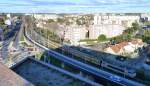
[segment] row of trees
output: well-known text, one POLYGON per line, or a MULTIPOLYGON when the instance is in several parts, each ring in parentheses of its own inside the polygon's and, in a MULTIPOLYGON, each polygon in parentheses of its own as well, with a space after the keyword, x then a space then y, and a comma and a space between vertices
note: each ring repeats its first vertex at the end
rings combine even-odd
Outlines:
POLYGON ((47 29, 37 28, 36 27, 35 31, 44 37, 50 40, 54 41, 58 43, 60 42, 60 38, 57 36, 59 35, 57 35, 53 32, 47 29))

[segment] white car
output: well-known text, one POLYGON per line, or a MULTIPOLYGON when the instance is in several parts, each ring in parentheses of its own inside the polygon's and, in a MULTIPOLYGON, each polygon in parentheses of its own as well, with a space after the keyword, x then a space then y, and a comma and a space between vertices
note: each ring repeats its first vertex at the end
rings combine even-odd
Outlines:
POLYGON ((110 76, 110 78, 111 80, 120 82, 121 80, 122 79, 118 76, 110 76))

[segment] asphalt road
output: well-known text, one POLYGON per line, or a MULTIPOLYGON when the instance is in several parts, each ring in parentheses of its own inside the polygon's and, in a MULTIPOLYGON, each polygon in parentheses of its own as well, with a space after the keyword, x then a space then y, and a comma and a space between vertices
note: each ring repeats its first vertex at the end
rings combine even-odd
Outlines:
POLYGON ((0 58, 5 59, 7 59, 9 51, 8 53, 8 50, 9 44, 13 41, 15 37, 17 32, 19 31, 20 27, 21 24, 17 24, 16 26, 12 26, 11 30, 6 34, 5 33, 4 40, 3 41, 1 51, 0 49, 1 57, 0 58))
POLYGON ((20 25, 16 27, 20 29, 17 31, 16 36, 14 40, 13 45, 14 48, 19 49, 19 41, 21 37, 23 28, 23 25, 20 23, 16 25, 20 25))

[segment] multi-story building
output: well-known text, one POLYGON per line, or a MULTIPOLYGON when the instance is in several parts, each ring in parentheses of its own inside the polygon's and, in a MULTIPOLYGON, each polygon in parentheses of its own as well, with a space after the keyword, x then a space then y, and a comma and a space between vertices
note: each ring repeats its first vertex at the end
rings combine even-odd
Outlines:
POLYGON ((143 19, 147 21, 150 21, 150 13, 145 13, 147 14, 142 13, 144 14, 141 14, 140 18, 141 16, 141 21, 143 19))
POLYGON ((82 40, 80 39, 85 39, 86 37, 87 30, 86 27, 73 25, 71 26, 66 27, 65 36, 64 35, 65 39, 66 39, 70 40, 71 44, 77 45, 80 43, 78 41, 82 40))
POLYGON ((113 24, 114 26, 114 24, 123 26, 127 27, 131 27, 133 22, 139 22, 140 18, 140 16, 136 15, 100 15, 98 14, 94 16, 94 25, 110 24, 113 24))
POLYGON ((106 35, 107 38, 115 37, 116 36, 121 35, 126 28, 120 25, 107 24, 109 25, 103 24, 105 25, 94 25, 90 28, 89 29, 89 38, 92 39, 97 39, 99 35, 103 34, 106 35))
POLYGON ((103 14, 105 15, 101 14, 102 15, 97 14, 94 16, 94 20, 93 23, 94 23, 90 29, 89 30, 90 34, 89 38, 94 39, 95 39, 100 35, 102 34, 107 35, 105 36, 109 38, 117 36, 121 34, 122 34, 122 33, 126 28, 127 27, 131 27, 133 22, 139 22, 140 18, 140 16, 136 15, 135 16, 131 15, 109 15, 103 14))

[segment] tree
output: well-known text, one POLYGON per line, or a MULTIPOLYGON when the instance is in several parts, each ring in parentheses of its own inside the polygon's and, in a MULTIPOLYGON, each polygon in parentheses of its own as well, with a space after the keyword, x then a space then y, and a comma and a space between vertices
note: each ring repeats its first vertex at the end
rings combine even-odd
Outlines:
POLYGON ((150 43, 150 36, 142 36, 142 40, 147 43, 150 43))
POLYGON ((34 28, 36 26, 35 23, 35 18, 33 18, 33 16, 28 15, 26 16, 25 17, 25 23, 26 23, 28 28, 34 28))
POLYGON ((65 20, 61 18, 57 18, 57 22, 61 24, 62 24, 66 21, 65 20))
POLYGON ((83 25, 82 20, 78 19, 76 21, 77 25, 83 25))
POLYGON ((53 19, 48 19, 48 23, 56 22, 53 20, 53 19))
POLYGON ((137 22, 133 22, 135 23, 132 23, 132 27, 134 30, 138 30, 140 27, 138 23, 137 22))
POLYGON ((67 21, 66 24, 68 26, 72 24, 72 22, 67 21))
POLYGON ((103 34, 101 34, 98 38, 99 41, 106 41, 107 39, 105 35, 103 34))
POLYGON ((83 17, 80 18, 76 20, 77 25, 85 25, 86 23, 86 19, 83 17))
POLYGON ((4 25, 4 19, 2 18, 0 18, 0 25, 4 25))

